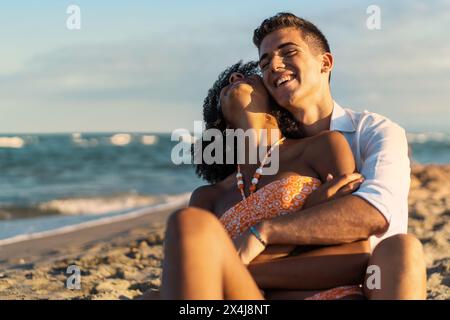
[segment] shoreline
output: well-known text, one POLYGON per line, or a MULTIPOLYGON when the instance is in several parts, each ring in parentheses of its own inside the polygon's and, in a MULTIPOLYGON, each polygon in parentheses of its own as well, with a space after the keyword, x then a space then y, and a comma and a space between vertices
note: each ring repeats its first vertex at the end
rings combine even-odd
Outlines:
POLYGON ((137 228, 151 227, 155 225, 165 224, 165 221, 172 212, 186 205, 186 201, 177 201, 177 202, 158 205, 154 207, 145 209, 141 209, 122 215, 82 223, 53 230, 26 235, 0 240, 0 268, 11 267, 11 264, 4 264, 3 261, 21 261, 21 264, 34 262, 38 261, 40 257, 56 251, 63 253, 69 247, 87 245, 92 242, 105 241, 111 240, 114 236, 130 232, 137 228))
POLYGON ((43 231, 26 234, 22 234, 7 238, 0 239, 0 251, 1 253, 1 247, 4 246, 16 243, 49 237, 60 235, 73 232, 81 231, 84 229, 105 225, 121 221, 125 221, 154 213, 163 210, 174 210, 184 205, 188 202, 188 199, 180 199, 168 203, 164 203, 143 208, 132 210, 126 213, 97 219, 78 223, 43 231))
MULTIPOLYGON (((138 299, 145 291, 158 289, 161 283, 161 277, 163 254, 163 242, 166 218, 177 208, 161 208, 152 212, 134 211, 135 216, 66 232, 18 242, 0 246, 0 299, 138 299), (67 267, 73 264, 80 267, 82 278, 82 290, 69 290, 65 286, 68 275, 66 273, 67 267)), ((414 234, 422 242, 426 258, 428 299, 450 300, 450 164, 445 165, 416 165, 412 166, 411 185, 409 199, 409 225, 408 232, 414 234)))

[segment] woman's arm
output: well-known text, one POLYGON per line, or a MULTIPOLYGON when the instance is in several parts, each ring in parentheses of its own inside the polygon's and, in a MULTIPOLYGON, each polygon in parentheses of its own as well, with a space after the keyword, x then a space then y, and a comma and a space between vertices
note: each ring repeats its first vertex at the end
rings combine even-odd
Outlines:
POLYGON ((359 284, 363 282, 368 261, 370 254, 370 246, 367 240, 347 244, 325 247, 294 256, 271 260, 260 261, 254 260, 247 267, 258 285, 259 288, 264 289, 305 290, 315 290, 326 289, 338 286, 345 285, 359 284))
POLYGON ((327 175, 330 174, 337 177, 353 173, 356 169, 354 157, 350 147, 344 136, 340 132, 334 131, 327 131, 317 136, 309 142, 304 154, 305 159, 310 167, 317 172, 323 182, 327 181, 327 175))
POLYGON ((323 184, 308 197, 303 209, 306 209, 337 198, 350 194, 356 190, 362 182, 362 176, 355 172, 355 163, 352 151, 347 141, 343 135, 336 131, 329 131, 320 135, 309 143, 305 159, 311 168, 321 177, 323 184))

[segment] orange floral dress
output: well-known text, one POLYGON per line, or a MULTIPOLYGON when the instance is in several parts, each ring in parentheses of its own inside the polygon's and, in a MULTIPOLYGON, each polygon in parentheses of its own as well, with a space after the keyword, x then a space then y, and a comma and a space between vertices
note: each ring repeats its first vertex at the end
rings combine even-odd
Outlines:
POLYGON ((264 186, 225 212, 219 219, 223 224, 232 238, 236 237, 260 221, 273 218, 282 215, 300 210, 305 203, 308 196, 321 185, 321 181, 316 178, 305 176, 294 175, 271 182, 264 186))
MULTIPOLYGON (((308 196, 321 185, 321 181, 313 177, 296 175, 292 175, 272 182, 264 186, 226 211, 220 218, 220 220, 231 237, 235 238, 260 221, 273 218, 300 210, 304 205, 308 196)), ((362 289, 358 286, 343 286, 321 292, 307 298, 307 300, 330 300, 339 299, 349 295, 362 295, 362 289)))

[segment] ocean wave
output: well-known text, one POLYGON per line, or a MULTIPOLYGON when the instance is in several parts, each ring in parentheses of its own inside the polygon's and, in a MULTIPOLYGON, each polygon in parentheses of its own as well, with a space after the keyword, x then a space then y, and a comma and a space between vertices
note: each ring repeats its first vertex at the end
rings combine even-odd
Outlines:
POLYGON ((424 132, 420 133, 407 133, 407 139, 409 143, 413 143, 422 144, 429 142, 448 143, 450 143, 450 135, 449 133, 439 132, 424 132))
POLYGON ((110 195, 102 197, 81 197, 75 198, 57 199, 37 204, 37 205, 25 207, 6 207, 0 208, 0 220, 7 220, 55 215, 99 215, 147 207, 160 204, 186 200, 189 200, 190 193, 184 193, 173 195, 149 195, 127 194, 110 195))
POLYGON ((89 139, 83 138, 81 133, 72 133, 72 139, 73 143, 79 146, 86 147, 94 147, 98 145, 99 143, 98 139, 94 138, 89 139))
POLYGON ((97 137, 99 138, 89 137, 90 138, 85 137, 80 133, 72 133, 72 142, 78 146, 87 147, 95 147, 101 145, 105 145, 126 146, 130 144, 134 140, 138 141, 144 145, 154 145, 158 143, 159 139, 158 135, 142 135, 123 133, 118 133, 108 137, 97 137))
POLYGON ((157 143, 158 141, 158 137, 154 135, 143 135, 141 138, 141 143, 145 145, 153 145, 157 143))
POLYGON ((147 195, 125 194, 104 197, 78 198, 58 199, 39 204, 38 209, 45 211, 55 211, 65 215, 70 215, 91 214, 98 215, 118 211, 142 207, 163 203, 170 202, 186 195, 147 195))
POLYGON ((131 134, 119 133, 110 137, 110 140, 111 144, 118 146, 123 146, 127 145, 132 141, 132 137, 131 134))
POLYGON ((16 137, 0 137, 0 148, 14 148, 18 149, 23 147, 25 145, 25 141, 20 137, 16 137))
POLYGON ((73 216, 45 217, 41 218, 38 223, 33 219, 28 219, 19 221, 17 220, 10 221, 0 224, 0 246, 19 242, 29 240, 37 239, 45 237, 54 236, 85 229, 86 228, 124 221, 155 213, 161 210, 173 210, 181 206, 186 206, 188 194, 186 196, 179 198, 168 203, 164 203, 148 207, 140 208, 119 214, 100 216, 73 216))
POLYGON ((178 141, 181 142, 188 144, 192 144, 196 143, 199 139, 198 137, 189 133, 182 133, 176 136, 178 136, 178 141))

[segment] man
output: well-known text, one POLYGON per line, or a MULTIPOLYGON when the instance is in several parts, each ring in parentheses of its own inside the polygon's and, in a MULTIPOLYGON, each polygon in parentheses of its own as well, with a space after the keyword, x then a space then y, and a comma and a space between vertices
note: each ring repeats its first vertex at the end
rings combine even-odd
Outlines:
POLYGON ((313 194, 318 200, 332 199, 312 208, 304 209, 300 212, 265 221, 256 225, 263 242, 248 231, 238 240, 238 251, 244 263, 248 263, 264 250, 263 241, 267 244, 326 245, 341 244, 369 238, 373 251, 368 265, 379 267, 371 270, 380 271, 380 286, 371 286, 365 281, 365 296, 370 299, 422 299, 426 297, 426 279, 425 266, 421 244, 415 237, 407 234, 407 202, 410 180, 410 170, 406 137, 403 129, 383 116, 367 112, 361 113, 340 107, 332 98, 329 84, 334 62, 326 37, 313 24, 290 13, 280 13, 267 19, 255 30, 253 40, 258 49, 264 84, 278 104, 290 112, 300 124, 300 129, 305 136, 313 136, 325 130, 336 130, 342 132, 352 148, 358 169, 365 179, 356 191, 355 176, 334 177, 313 194))

